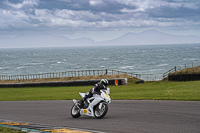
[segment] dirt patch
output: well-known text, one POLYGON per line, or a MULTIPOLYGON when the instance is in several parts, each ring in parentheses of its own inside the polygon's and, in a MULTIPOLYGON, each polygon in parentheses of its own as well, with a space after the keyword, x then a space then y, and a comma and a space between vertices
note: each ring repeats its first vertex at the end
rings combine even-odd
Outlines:
POLYGON ((69 77, 53 78, 45 78, 37 79, 21 80, 0 80, 0 84, 4 84, 17 83, 32 83, 47 82, 52 82, 65 81, 69 81, 84 80, 91 80, 100 79, 98 80, 103 79, 108 79, 123 78, 133 78, 132 76, 125 74, 120 74, 118 75, 105 75, 91 76, 87 76, 73 77, 69 77))

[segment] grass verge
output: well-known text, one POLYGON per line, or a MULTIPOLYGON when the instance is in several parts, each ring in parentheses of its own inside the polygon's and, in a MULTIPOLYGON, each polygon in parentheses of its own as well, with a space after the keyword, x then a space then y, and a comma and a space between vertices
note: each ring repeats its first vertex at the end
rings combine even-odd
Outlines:
MULTIPOLYGON (((143 84, 135 84, 135 79, 131 78, 128 81, 128 85, 114 86, 109 86, 111 89, 111 93, 110 95, 112 99, 119 100, 134 100, 132 99, 139 100, 174 100, 195 101, 200 101, 200 81, 180 82, 170 82, 166 81, 152 82, 146 82, 143 84)), ((71 87, 38 87, 16 88, 0 88, 0 101, 13 101, 34 100, 64 100, 81 99, 81 98, 78 93, 79 92, 86 92, 90 90, 93 86, 79 86, 73 87, 75 86, 71 87)))
POLYGON ((10 128, 4 127, 0 127, 0 133, 26 133, 21 131, 20 131, 10 128))

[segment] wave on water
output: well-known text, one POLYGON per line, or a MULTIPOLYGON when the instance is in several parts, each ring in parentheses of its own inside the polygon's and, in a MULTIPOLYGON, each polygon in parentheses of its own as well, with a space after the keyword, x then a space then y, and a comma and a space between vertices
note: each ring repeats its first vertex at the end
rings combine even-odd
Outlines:
POLYGON ((64 62, 57 62, 58 64, 62 63, 66 63, 64 62))
POLYGON ((134 66, 122 66, 124 67, 120 67, 120 69, 134 69, 134 66))
POLYGON ((0 70, 4 70, 9 69, 9 67, 0 67, 0 70))
POLYGON ((160 64, 156 65, 156 66, 160 67, 170 65, 168 64, 160 64))
POLYGON ((23 69, 25 67, 18 67, 15 69, 23 69))
POLYGON ((30 66, 41 65, 45 63, 25 63, 24 66, 30 66))
POLYGON ((182 60, 186 61, 189 60, 191 61, 194 61, 198 59, 192 58, 186 58, 182 60))

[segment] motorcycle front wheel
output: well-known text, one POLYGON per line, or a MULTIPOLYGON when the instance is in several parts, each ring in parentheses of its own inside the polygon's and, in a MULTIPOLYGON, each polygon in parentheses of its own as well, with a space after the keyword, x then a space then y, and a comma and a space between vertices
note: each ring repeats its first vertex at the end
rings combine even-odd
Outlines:
POLYGON ((73 118, 77 118, 80 117, 80 111, 78 107, 74 104, 71 109, 71 115, 73 118))
POLYGON ((103 118, 106 114, 108 110, 108 104, 104 103, 102 103, 102 106, 100 110, 99 107, 99 103, 94 109, 94 114, 95 118, 99 119, 103 118))

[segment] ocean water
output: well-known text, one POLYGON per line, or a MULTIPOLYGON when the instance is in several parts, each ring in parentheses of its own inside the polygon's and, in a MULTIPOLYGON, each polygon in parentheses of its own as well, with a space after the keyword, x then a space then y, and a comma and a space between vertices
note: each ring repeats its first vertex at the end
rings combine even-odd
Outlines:
POLYGON ((185 68, 185 63, 187 67, 190 67, 195 66, 200 65, 200 44, 179 44, 175 45, 161 45, 123 46, 85 47, 76 47, 42 48, 0 48, 0 75, 17 75, 34 74, 47 73, 60 72, 82 70, 100 70, 104 69, 117 70, 121 71, 134 73, 139 74, 162 74, 176 66, 180 66, 181 68, 185 68))

